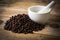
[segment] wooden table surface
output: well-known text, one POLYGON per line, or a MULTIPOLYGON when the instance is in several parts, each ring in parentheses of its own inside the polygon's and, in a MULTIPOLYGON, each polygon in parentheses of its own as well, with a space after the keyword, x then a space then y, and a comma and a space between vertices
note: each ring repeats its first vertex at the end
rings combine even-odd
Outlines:
MULTIPOLYGON (((27 9, 29 6, 42 5, 46 5, 48 2, 46 4, 41 2, 42 1, 39 2, 35 1, 29 2, 31 1, 27 2, 17 2, 9 5, 9 7, 6 6, 4 7, 1 6, 0 9, 0 19, 4 21, 1 25, 0 23, 0 40, 60 40, 60 36, 59 35, 60 33, 60 31, 56 31, 59 32, 58 34, 57 32, 57 35, 55 31, 55 34, 53 31, 52 36, 50 32, 52 31, 47 30, 51 27, 47 27, 43 30, 38 32, 39 33, 29 34, 24 34, 12 33, 14 32, 4 30, 4 26, 6 21, 12 16, 19 14, 27 14, 27 9)), ((60 7, 58 4, 54 6, 56 7, 53 8, 52 14, 51 12, 52 16, 52 19, 55 20, 58 18, 59 19, 60 18, 60 14, 58 13, 60 13, 59 9, 60 11, 59 7, 60 7)), ((49 23, 53 22, 51 23, 58 23, 59 25, 60 21, 54 22, 56 21, 52 21, 49 23)), ((51 29, 50 28, 50 30, 51 30, 51 29)))

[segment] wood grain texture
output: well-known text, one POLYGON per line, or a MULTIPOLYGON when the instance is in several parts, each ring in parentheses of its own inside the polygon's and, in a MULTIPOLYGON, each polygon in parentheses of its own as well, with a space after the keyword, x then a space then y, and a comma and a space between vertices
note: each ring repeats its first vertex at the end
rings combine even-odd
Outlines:
MULTIPOLYGON (((4 4, 4 5, 0 5, 0 19, 4 21, 4 23, 0 25, 0 40, 60 40, 60 36, 57 36, 60 33, 60 30, 59 31, 57 31, 57 33, 55 31, 54 32, 52 31, 53 34, 51 36, 51 33, 50 33, 51 31, 50 31, 51 29, 49 30, 49 27, 48 28, 46 27, 44 30, 40 31, 38 33, 34 33, 34 34, 17 34, 17 33, 14 33, 10 31, 6 31, 6 30, 4 30, 4 25, 6 21, 10 18, 10 17, 18 14, 23 14, 23 13, 27 14, 27 8, 31 6, 35 6, 35 5, 47 5, 47 3, 49 3, 51 0, 12 0, 12 1, 11 0, 8 0, 8 1, 7 0, 1 0, 7 3, 8 5, 6 5, 4 4), (5 5, 5 6, 4 6, 5 5), (18 10, 17 10, 18 9, 18 10), (56 34, 55 33, 56 33, 56 34), (54 34, 54 35, 53 35, 54 34), (56 36, 55 36, 56 35, 56 36)), ((56 5, 54 6, 53 11, 51 12, 51 15, 52 17, 51 17, 51 20, 49 21, 49 23, 55 24, 54 23, 57 23, 60 24, 60 21, 57 20, 60 20, 60 11, 59 11, 60 10, 60 0, 55 0, 56 3, 56 5), (59 22, 59 23, 58 22, 59 22)))
MULTIPOLYGON (((9 10, 5 9, 5 10, 0 16, 1 16, 1 20, 5 21, 4 22, 4 23, 0 25, 0 40, 60 40, 60 36, 55 35, 57 34, 53 35, 54 34, 53 32, 52 36, 50 32, 52 32, 48 30, 48 32, 46 27, 44 30, 36 32, 38 33, 28 34, 22 34, 14 33, 10 31, 4 30, 4 26, 6 21, 12 16, 19 14, 23 14, 23 12, 27 14, 27 10, 21 9, 23 11, 11 10, 9 10)), ((10 9, 10 7, 8 8, 10 9)), ((56 33, 56 32, 55 31, 55 33, 56 33)))

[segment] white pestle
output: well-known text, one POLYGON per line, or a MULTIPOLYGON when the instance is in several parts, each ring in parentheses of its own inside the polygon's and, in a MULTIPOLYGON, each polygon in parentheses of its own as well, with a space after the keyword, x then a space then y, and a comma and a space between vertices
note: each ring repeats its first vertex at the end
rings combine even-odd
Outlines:
POLYGON ((55 2, 53 1, 51 1, 48 5, 39 11, 38 12, 38 13, 47 12, 45 11, 50 9, 48 8, 52 8, 54 6, 55 2))

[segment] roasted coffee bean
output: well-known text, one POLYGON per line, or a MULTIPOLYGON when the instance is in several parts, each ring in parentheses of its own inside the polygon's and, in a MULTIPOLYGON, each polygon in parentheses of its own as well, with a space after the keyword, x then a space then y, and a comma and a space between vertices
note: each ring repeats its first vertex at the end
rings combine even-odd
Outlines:
POLYGON ((33 31, 38 31, 43 29, 45 25, 36 23, 37 22, 33 22, 28 16, 29 15, 23 14, 20 14, 10 17, 10 19, 6 21, 4 28, 6 30, 7 30, 17 33, 25 33, 25 34, 29 33, 33 33, 33 31))

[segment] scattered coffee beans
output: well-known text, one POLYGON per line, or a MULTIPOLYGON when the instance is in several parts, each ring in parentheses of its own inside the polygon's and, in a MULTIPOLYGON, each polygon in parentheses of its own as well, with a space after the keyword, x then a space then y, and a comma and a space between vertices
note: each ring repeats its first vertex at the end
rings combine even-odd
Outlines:
POLYGON ((20 15, 22 14, 17 14, 19 15, 13 16, 8 20, 7 21, 4 27, 5 30, 7 30, 17 33, 33 33, 33 31, 35 31, 42 30, 44 27, 44 25, 36 23, 29 19, 28 15, 24 14, 20 15))

